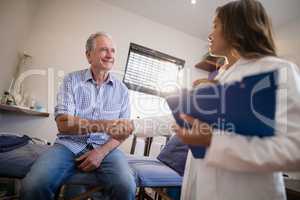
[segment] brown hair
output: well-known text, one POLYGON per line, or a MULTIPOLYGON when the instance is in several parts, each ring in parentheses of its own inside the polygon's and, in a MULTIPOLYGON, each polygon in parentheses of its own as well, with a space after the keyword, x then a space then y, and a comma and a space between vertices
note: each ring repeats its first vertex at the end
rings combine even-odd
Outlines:
POLYGON ((225 40, 236 50, 240 53, 242 57, 249 58, 257 58, 269 55, 273 56, 277 55, 272 33, 272 27, 271 22, 264 8, 261 3, 255 0, 239 0, 237 1, 233 1, 226 4, 224 6, 218 7, 216 11, 217 17, 221 22, 225 40))

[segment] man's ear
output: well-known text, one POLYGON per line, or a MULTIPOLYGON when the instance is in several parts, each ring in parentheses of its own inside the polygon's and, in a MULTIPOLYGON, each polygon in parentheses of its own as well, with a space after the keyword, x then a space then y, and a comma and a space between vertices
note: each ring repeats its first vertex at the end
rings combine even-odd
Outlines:
POLYGON ((86 52, 86 57, 90 65, 91 62, 90 59, 90 51, 86 51, 85 54, 86 52))

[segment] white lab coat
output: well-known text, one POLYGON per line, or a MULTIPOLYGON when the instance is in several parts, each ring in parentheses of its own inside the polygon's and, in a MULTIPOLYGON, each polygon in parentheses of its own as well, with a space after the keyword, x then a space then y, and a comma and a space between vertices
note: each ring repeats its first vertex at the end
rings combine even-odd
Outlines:
POLYGON ((273 137, 263 138, 253 137, 251 138, 232 133, 220 134, 219 130, 214 131, 211 144, 204 159, 194 159, 189 151, 184 177, 181 200, 282 200, 286 199, 283 179, 282 174, 275 171, 300 170, 300 81, 298 69, 296 65, 287 61, 273 57, 266 57, 261 59, 251 60, 241 59, 223 73, 216 78, 222 83, 240 80, 245 76, 273 70, 279 68, 279 87, 281 88, 278 93, 276 105, 276 135, 273 137))

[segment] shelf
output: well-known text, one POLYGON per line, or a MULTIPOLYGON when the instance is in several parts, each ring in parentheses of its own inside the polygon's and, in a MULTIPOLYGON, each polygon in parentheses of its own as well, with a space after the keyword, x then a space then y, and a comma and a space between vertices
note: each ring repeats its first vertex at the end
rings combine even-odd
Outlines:
POLYGON ((16 113, 27 115, 35 116, 48 117, 49 117, 49 113, 45 112, 41 112, 37 111, 24 107, 15 106, 9 105, 0 104, 0 112, 5 111, 5 112, 16 113))

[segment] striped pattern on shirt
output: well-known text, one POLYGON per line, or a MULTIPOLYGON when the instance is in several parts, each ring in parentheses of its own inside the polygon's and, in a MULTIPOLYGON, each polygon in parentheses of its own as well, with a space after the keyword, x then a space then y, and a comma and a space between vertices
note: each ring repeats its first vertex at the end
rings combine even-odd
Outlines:
MULTIPOLYGON (((73 72, 65 76, 63 82, 57 95, 57 104, 55 108, 55 117, 62 114, 77 116, 83 119, 96 120, 109 120, 123 118, 130 118, 130 110, 128 90, 126 86, 120 81, 115 78, 109 73, 108 78, 104 83, 98 86, 92 77, 91 69, 85 69, 79 71, 73 72)), ((84 135, 68 135, 59 133, 55 143, 61 144, 67 147, 75 154, 77 154, 87 147, 87 145, 91 145, 95 148, 104 144, 109 140, 110 136, 102 131, 84 135)))

